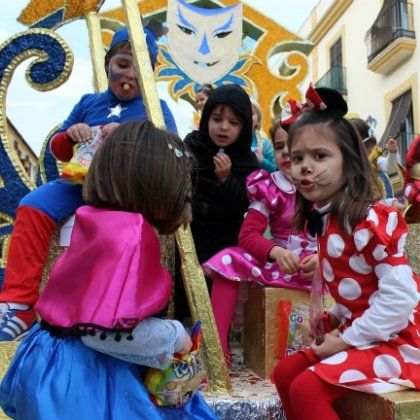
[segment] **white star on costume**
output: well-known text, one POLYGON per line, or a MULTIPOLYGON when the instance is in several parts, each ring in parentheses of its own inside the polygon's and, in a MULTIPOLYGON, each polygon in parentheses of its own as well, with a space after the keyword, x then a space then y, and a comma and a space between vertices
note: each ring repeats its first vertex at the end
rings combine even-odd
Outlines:
POLYGON ((121 104, 119 104, 112 108, 108 108, 110 112, 107 117, 108 118, 112 118, 110 117, 115 116, 119 118, 120 118, 121 112, 127 109, 127 108, 122 107, 121 104))

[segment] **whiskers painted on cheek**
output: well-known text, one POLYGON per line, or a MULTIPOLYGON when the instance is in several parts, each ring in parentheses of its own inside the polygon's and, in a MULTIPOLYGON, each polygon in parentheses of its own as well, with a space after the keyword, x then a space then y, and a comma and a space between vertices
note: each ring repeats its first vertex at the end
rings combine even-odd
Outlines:
POLYGON ((321 186, 326 186, 330 184, 331 182, 332 181, 323 182, 326 181, 328 176, 326 172, 327 172, 326 168, 325 170, 318 174, 314 176, 314 178, 313 182, 318 185, 321 186))

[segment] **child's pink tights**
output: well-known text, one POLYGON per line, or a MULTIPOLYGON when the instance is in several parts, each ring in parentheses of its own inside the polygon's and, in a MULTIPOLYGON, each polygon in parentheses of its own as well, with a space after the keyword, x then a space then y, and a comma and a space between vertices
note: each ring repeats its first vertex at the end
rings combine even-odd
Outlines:
POLYGON ((225 354, 228 354, 229 350, 228 337, 229 333, 229 329, 234 313, 239 292, 240 283, 221 278, 217 278, 213 280, 211 295, 211 302, 218 331, 221 342, 222 348, 225 354))
POLYGON ((310 359, 316 360, 317 356, 311 351, 310 358, 302 352, 298 352, 281 360, 276 367, 274 371, 274 381, 281 400, 284 411, 288 420, 304 420, 311 419, 334 420, 340 420, 332 405, 335 400, 347 394, 349 390, 339 386, 332 385, 321 379, 313 372, 306 369, 314 363, 310 359))

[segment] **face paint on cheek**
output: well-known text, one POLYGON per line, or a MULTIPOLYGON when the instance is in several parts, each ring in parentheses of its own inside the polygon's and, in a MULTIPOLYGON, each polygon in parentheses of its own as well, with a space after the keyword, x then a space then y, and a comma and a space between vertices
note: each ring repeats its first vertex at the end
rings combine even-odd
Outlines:
POLYGON ((118 72, 113 69, 113 67, 110 67, 108 77, 110 81, 117 81, 122 79, 124 75, 124 73, 122 72, 118 72))

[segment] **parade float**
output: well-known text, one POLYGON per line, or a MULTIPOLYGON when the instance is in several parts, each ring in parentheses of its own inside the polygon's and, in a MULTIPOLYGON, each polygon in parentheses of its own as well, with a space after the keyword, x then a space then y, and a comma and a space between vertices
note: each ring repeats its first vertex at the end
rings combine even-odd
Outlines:
MULTIPOLYGON (((260 12, 243 3, 232 0, 202 0, 187 2, 183 0, 122 0, 121 7, 111 11, 101 12, 103 1, 96 0, 30 0, 18 19, 29 28, 24 32, 14 35, 0 46, 0 104, 1 108, 0 131, 0 216, 1 278, 6 265, 7 248, 19 200, 36 186, 28 177, 7 135, 7 90, 16 68, 26 59, 31 59, 26 72, 26 79, 31 87, 40 91, 52 90, 66 82, 73 68, 73 52, 55 30, 77 19, 84 19, 87 23, 94 81, 93 90, 100 91, 107 88, 107 79, 103 65, 105 52, 115 31, 126 24, 134 42, 133 49, 138 76, 150 119, 158 126, 164 126, 156 85, 160 81, 167 82, 169 94, 175 102, 187 101, 193 104, 196 89, 205 82, 217 86, 227 83, 237 83, 259 102, 264 116, 263 127, 267 133, 273 118, 290 98, 301 100, 299 85, 306 76, 308 66, 307 55, 311 48, 311 43, 300 38, 260 12), (169 30, 159 40, 160 51, 157 65, 153 72, 150 65, 142 26, 153 19, 163 24, 169 30), (272 64, 274 56, 278 57, 276 66, 272 64)), ((269 378, 276 361, 285 354, 288 336, 278 331, 285 317, 280 313, 279 301, 296 303, 287 313, 287 330, 298 335, 304 318, 302 311, 308 300, 308 295, 273 288, 259 289, 252 294, 246 305, 244 359, 241 350, 235 353, 233 368, 229 371, 225 364, 216 329, 203 273, 196 257, 190 229, 179 229, 174 237, 181 257, 183 278, 192 317, 201 320, 203 332, 203 358, 207 373, 207 382, 202 387, 207 400, 220 418, 229 419, 251 418, 256 419, 279 419, 284 417, 275 389, 269 378)), ((60 121, 51 121, 51 131, 46 138, 40 155, 36 183, 40 185, 58 176, 60 167, 48 150, 49 139, 60 128, 60 121)), ((0 370, 3 375, 16 349, 16 343, 0 343, 0 370)), ((162 242, 170 266, 175 241, 167 238, 162 242)))

